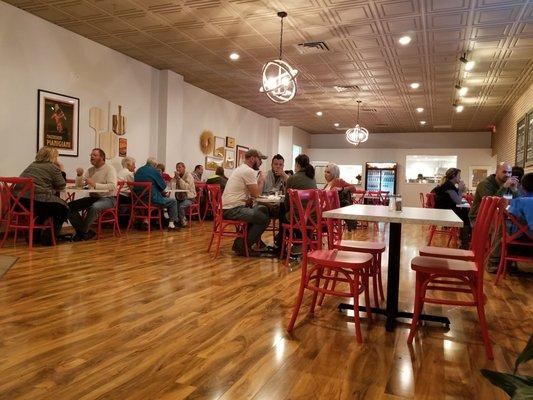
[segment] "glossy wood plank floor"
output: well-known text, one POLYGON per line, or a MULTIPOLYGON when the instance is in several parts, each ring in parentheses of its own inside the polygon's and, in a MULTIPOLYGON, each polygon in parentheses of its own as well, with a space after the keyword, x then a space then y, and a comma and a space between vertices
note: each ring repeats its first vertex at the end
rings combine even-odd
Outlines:
MULTIPOLYGON (((394 333, 385 333, 383 317, 378 316, 372 324, 362 320, 364 344, 355 343, 353 318, 336 310, 338 299, 328 298, 312 318, 308 313, 310 296, 307 296, 293 337, 288 337, 284 330, 291 312, 300 274, 297 263, 286 269, 278 260, 241 258, 232 256, 230 240, 225 240, 219 260, 212 261, 206 252, 211 224, 175 232, 135 232, 115 240, 108 232, 104 240, 60 245, 54 248, 36 247, 30 255, 23 243, 0 250, 4 254, 20 256, 19 260, 0 281, 0 399, 262 399, 505 399, 505 395, 482 378, 479 368, 490 368, 510 372, 515 358, 532 331, 533 278, 509 276, 498 288, 493 286, 493 276, 486 276, 487 310, 491 338, 494 344, 495 361, 487 362, 478 327, 476 311, 472 309, 428 307, 427 311, 445 313, 453 321, 450 332, 440 325, 428 324, 420 328, 413 348, 407 347, 408 324, 400 324, 394 333)), ((425 238, 424 227, 405 225, 403 231, 400 306, 412 310, 414 275, 409 268, 409 261, 425 238)), ((387 237, 382 224, 379 233, 372 228, 357 231, 353 238, 387 237)))

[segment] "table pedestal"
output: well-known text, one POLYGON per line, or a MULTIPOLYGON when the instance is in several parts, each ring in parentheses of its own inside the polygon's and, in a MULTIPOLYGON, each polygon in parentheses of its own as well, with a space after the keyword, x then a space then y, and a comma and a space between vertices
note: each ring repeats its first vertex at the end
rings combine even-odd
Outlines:
MULTIPOLYGON (((400 266, 401 234, 401 223, 397 223, 391 222, 389 234, 389 246, 388 269, 386 309, 377 308, 371 307, 372 313, 380 314, 386 316, 386 330, 391 333, 394 329, 397 318, 406 318, 411 319, 413 316, 412 312, 400 311, 398 309, 400 266)), ((420 320, 444 323, 448 329, 450 323, 449 319, 446 317, 424 314, 420 314, 420 320)), ((339 310, 348 309, 353 310, 353 305, 344 303, 339 305, 339 310)), ((359 311, 366 311, 366 306, 360 306, 359 311)))

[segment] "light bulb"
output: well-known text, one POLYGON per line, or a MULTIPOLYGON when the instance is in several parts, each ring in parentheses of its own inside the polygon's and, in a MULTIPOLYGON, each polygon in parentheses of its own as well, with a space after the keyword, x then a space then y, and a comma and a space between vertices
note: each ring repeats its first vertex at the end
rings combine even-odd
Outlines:
POLYGON ((413 83, 411 83, 410 86, 412 89, 418 89, 420 87, 420 83, 416 82, 413 83))

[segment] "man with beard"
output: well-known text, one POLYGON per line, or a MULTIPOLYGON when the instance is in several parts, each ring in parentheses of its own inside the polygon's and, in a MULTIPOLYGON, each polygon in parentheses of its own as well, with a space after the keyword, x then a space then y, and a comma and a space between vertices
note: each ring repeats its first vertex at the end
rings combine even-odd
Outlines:
MULTIPOLYGON (((263 159, 268 158, 256 149, 250 149, 245 154, 245 162, 234 170, 227 182, 222 198, 223 219, 240 220, 248 222, 248 236, 247 241, 248 249, 260 240, 262 234, 269 225, 269 219, 267 207, 257 204, 253 207, 253 199, 261 194, 263 190, 265 179, 263 172, 259 170, 263 159)), ((242 238, 235 238, 232 249, 239 255, 245 255, 244 242, 242 238)), ((260 255, 257 252, 249 251, 250 255, 260 255)))

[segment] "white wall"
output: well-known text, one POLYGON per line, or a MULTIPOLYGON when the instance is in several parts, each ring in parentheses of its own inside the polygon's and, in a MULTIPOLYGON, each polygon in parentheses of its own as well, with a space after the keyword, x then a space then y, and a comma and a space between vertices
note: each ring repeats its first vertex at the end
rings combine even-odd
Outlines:
POLYGON ((279 129, 278 152, 285 158, 285 169, 293 169, 293 145, 301 146, 303 154, 307 154, 311 141, 311 135, 307 132, 297 127, 291 126, 281 126, 279 129))
POLYGON ((112 114, 116 113, 118 104, 122 104, 127 120, 128 153, 139 159, 149 156, 150 138, 155 136, 157 127, 151 120, 152 103, 157 100, 154 94, 158 71, 146 65, 0 1, 0 109, 0 175, 18 175, 34 159, 37 143, 37 89, 43 89, 80 98, 79 158, 62 157, 61 161, 65 164, 68 175, 72 175, 76 166, 89 166, 89 153, 95 142, 94 135, 88 124, 88 109, 97 105, 107 112, 107 101, 112 101, 112 114))
MULTIPOLYGON (((167 169, 173 171, 176 161, 184 161, 189 167, 206 161, 199 147, 199 135, 206 128, 221 136, 234 136, 238 144, 257 148, 270 156, 278 151, 279 120, 264 117, 186 83, 180 75, 170 71, 160 71, 133 59, 0 1, 0 105, 0 175, 18 175, 34 158, 37 145, 37 89, 43 89, 80 98, 79 157, 61 157, 69 177, 77 166, 89 166, 89 154, 94 145, 94 135, 88 124, 89 107, 98 106, 107 111, 107 101, 112 102, 112 114, 116 113, 118 104, 122 105, 127 121, 128 154, 137 159, 141 166, 148 156, 155 156, 167 164, 167 169)), ((117 156, 112 162, 116 167, 121 161, 117 156)))
POLYGON ((435 185, 431 184, 415 184, 405 183, 405 160, 407 155, 458 155, 458 168, 462 170, 462 179, 467 183, 468 177, 469 166, 496 166, 496 157, 492 157, 491 153, 491 149, 459 149, 455 148, 443 149, 392 149, 388 148, 374 149, 326 149, 310 148, 308 153, 312 161, 327 161, 339 164, 359 164, 363 165, 363 180, 364 178, 364 170, 366 162, 398 162, 398 171, 397 192, 402 195, 403 201, 406 206, 419 206, 419 192, 429 192, 435 185))

